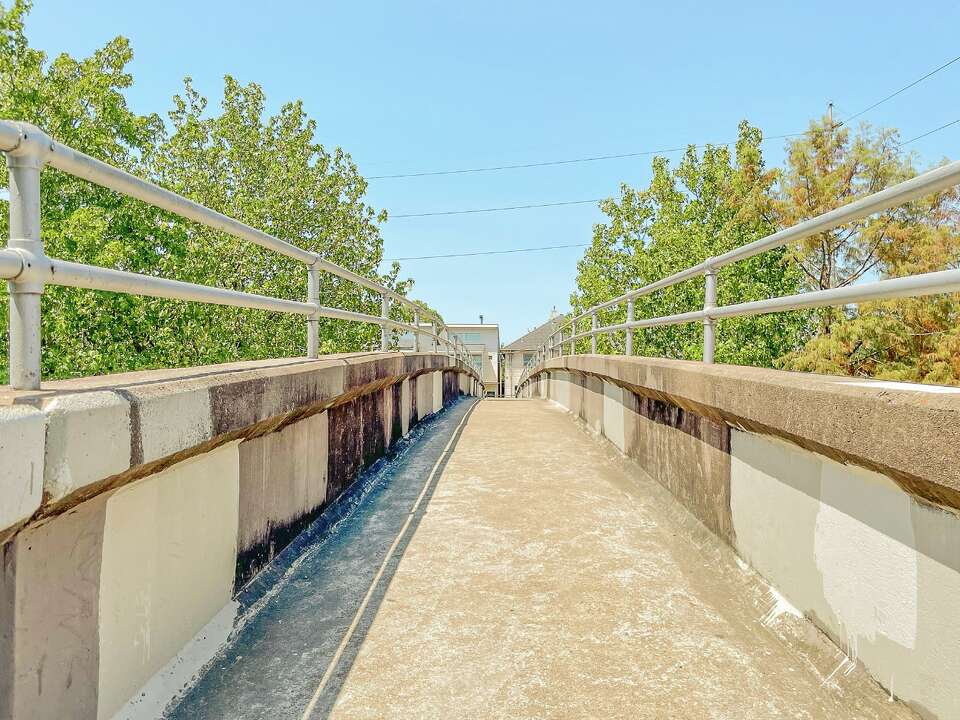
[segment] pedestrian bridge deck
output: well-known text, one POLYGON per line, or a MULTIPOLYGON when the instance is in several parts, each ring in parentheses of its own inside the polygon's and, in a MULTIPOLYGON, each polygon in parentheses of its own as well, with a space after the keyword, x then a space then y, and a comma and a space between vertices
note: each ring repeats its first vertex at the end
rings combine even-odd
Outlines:
POLYGON ((280 581, 245 599, 256 609, 198 680, 167 712, 167 717, 310 718, 453 717, 567 718, 584 717, 663 718, 914 718, 788 606, 659 486, 605 441, 591 436, 558 407, 541 400, 464 401, 415 431, 423 436, 365 479, 365 493, 333 530, 289 547, 280 581))

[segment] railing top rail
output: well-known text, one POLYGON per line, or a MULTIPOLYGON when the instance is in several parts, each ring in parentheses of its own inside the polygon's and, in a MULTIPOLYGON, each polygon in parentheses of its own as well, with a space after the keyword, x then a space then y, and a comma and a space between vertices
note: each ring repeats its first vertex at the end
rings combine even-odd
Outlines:
POLYGON ((877 281, 721 306, 717 305, 717 270, 733 263, 898 206, 924 196, 960 185, 960 161, 953 161, 838 208, 769 235, 594 306, 561 322, 539 348, 536 360, 526 365, 520 379, 524 384, 534 366, 544 359, 563 353, 568 342, 575 353, 577 340, 591 338, 591 352, 597 352, 596 337, 626 331, 626 355, 633 354, 632 333, 636 329, 699 322, 704 324, 703 361, 713 363, 716 340, 715 320, 800 309, 863 303, 869 301, 947 293, 960 293, 960 270, 947 270, 885 279, 877 281), (703 308, 667 316, 635 319, 628 303, 627 321, 608 325, 598 323, 597 312, 702 275, 706 277, 703 308), (578 332, 575 324, 587 318, 591 319, 590 328, 578 332))
POLYGON ((413 331, 418 349, 420 335, 436 341, 435 348, 468 365, 466 350, 449 332, 443 320, 433 312, 376 281, 321 258, 319 254, 301 248, 57 142, 29 123, 0 120, 0 151, 6 154, 11 183, 10 210, 10 236, 7 248, 0 249, 0 279, 8 280, 10 290, 9 357, 10 385, 16 389, 39 389, 41 375, 40 298, 46 285, 57 285, 306 315, 307 321, 307 358, 317 358, 319 351, 318 319, 324 317, 381 326, 380 350, 389 350, 390 330, 413 331), (47 165, 198 223, 302 262, 307 270, 306 302, 262 295, 73 262, 46 256, 41 229, 40 172, 47 165), (320 305, 319 274, 323 270, 376 293, 381 297, 380 316, 320 305), (428 319, 430 330, 390 317, 390 300, 412 310, 415 318, 428 319))
POLYGON ((166 189, 76 150, 51 138, 38 128, 27 123, 0 119, 0 151, 16 155, 21 148, 40 152, 44 163, 74 176, 147 203, 181 217, 271 250, 296 260, 310 267, 315 267, 378 293, 386 295, 395 301, 428 317, 436 317, 433 313, 386 286, 322 258, 319 254, 299 247, 166 189))
POLYGON ((651 283, 594 306, 561 324, 561 329, 590 316, 595 312, 619 305, 631 299, 644 296, 728 265, 838 227, 844 224, 960 184, 960 159, 931 170, 866 197, 774 233, 651 283))

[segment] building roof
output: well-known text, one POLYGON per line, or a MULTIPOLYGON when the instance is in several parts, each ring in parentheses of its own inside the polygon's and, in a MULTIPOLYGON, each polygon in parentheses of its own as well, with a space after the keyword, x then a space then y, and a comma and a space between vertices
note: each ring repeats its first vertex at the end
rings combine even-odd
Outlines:
POLYGON ((502 350, 507 351, 533 350, 545 343, 548 338, 565 319, 564 315, 554 312, 548 321, 530 331, 516 340, 503 347, 502 350))

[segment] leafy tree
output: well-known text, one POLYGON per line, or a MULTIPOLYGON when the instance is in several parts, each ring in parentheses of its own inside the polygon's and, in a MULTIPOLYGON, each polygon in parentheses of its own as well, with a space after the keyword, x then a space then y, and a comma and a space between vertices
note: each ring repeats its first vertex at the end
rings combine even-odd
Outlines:
MULTIPOLYGON (((674 170, 663 157, 654 159, 652 181, 645 191, 622 186, 620 200, 605 200, 601 206, 609 221, 595 226, 593 242, 578 265, 577 289, 570 299, 575 313, 767 235, 776 229, 771 187, 778 176, 765 168, 760 150, 761 132, 744 122, 732 157, 729 148, 708 146, 700 156, 692 146, 674 170)), ((766 366, 801 342, 808 329, 808 317, 804 312, 723 320, 718 323, 717 361, 766 366)), ((801 283, 800 271, 785 261, 786 251, 774 250, 719 270, 718 276, 718 305, 731 304, 797 292, 801 283)), ((690 323, 636 331, 635 338, 636 354, 691 359, 702 358, 702 324, 690 323)), ((703 308, 703 278, 687 281, 660 292, 636 299, 635 318, 658 317, 703 308)), ((623 332, 612 338, 601 338, 599 350, 623 352, 625 338, 623 332)), ((601 325, 625 320, 624 307, 602 311, 598 319, 601 325)), ((590 344, 582 342, 581 351, 590 344)))
MULTIPOLYGON (((780 363, 781 367, 794 370, 960 386, 960 293, 917 298, 905 298, 867 303, 843 313, 832 322, 829 331, 813 338, 802 350, 786 355, 780 363)), ((884 229, 890 240, 878 247, 877 272, 882 277, 893 277, 960 268, 960 191, 954 188, 905 205, 892 213, 884 229)))
MULTIPOLYGON (((915 175, 907 156, 900 152, 897 132, 890 129, 874 129, 865 123, 853 134, 849 128, 831 126, 827 118, 811 123, 808 131, 788 144, 786 165, 780 181, 780 195, 777 202, 778 222, 782 227, 788 227, 848 204, 915 175)), ((882 255, 899 241, 893 229, 900 210, 893 209, 804 239, 791 250, 790 258, 803 273, 805 287, 816 290, 847 286, 875 271, 882 255)), ((821 333, 828 332, 839 311, 835 308, 825 308, 819 311, 821 333)))
MULTIPOLYGON (((23 28, 31 3, 18 0, 8 9, 0 8, 0 116, 34 123, 65 144, 171 189, 405 293, 412 283, 399 281, 397 264, 383 277, 376 271, 383 254, 379 225, 386 217, 363 203, 366 184, 347 154, 338 148, 331 152, 313 140, 316 129, 299 102, 287 103, 274 117, 264 118, 264 92, 256 85, 241 86, 227 76, 220 115, 209 116, 206 102, 187 81, 184 91, 174 98, 169 129, 158 115, 141 116, 129 110, 123 93, 134 81, 126 69, 133 53, 126 39, 116 38, 87 58, 76 59, 64 54, 52 59, 30 47, 23 28)), ((303 317, 48 286, 43 297, 43 377, 49 378, 303 354, 305 327, 303 317)), ((74 261, 295 299, 305 297, 306 271, 301 264, 186 221, 49 168, 42 175, 42 231, 48 255, 74 261)), ((365 349, 377 342, 379 328, 338 321, 322 321, 321 352, 365 349)), ((379 297, 321 273, 321 304, 379 314, 379 297)), ((7 321, 6 292, 0 298, 4 329, 7 321)), ((0 364, 0 382, 6 382, 6 362, 0 364)), ((0 340, 0 352, 6 356, 6 331, 0 340)), ((0 231, 7 233, 5 212, 0 231)))
MULTIPOLYGON (((318 254, 326 259, 405 292, 410 283, 397 283, 398 264, 384 277, 376 273, 383 254, 378 224, 387 218, 362 202, 367 185, 348 156, 340 148, 331 153, 314 140, 316 122, 306 117, 301 102, 286 103, 275 116, 264 119, 265 95, 258 85, 241 86, 228 75, 220 114, 209 116, 206 99, 198 94, 188 79, 183 93, 174 98, 174 109, 170 114, 172 134, 156 153, 152 166, 159 183, 178 193, 318 254)), ((306 273, 302 263, 202 227, 179 226, 166 271, 190 282, 211 282, 237 290, 288 298, 304 298, 306 273)), ((185 364, 209 363, 221 358, 303 354, 304 318, 198 305, 179 305, 179 322, 198 326, 191 334, 191 355, 182 359, 185 364)), ((320 304, 380 315, 380 297, 349 282, 321 272, 320 304)), ((321 352, 368 348, 379 342, 379 327, 333 320, 320 321, 321 352)))

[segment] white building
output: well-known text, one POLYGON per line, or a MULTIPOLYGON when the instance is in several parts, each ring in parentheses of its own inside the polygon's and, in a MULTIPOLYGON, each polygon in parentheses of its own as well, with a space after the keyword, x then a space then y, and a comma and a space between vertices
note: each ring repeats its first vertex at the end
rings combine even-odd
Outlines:
POLYGON ((501 349, 503 373, 503 396, 508 397, 514 397, 523 372, 526 365, 535 360, 537 350, 557 329, 565 317, 554 308, 548 321, 530 331, 501 349))
MULTIPOLYGON (((482 378, 486 396, 498 396, 499 360, 500 341, 498 324, 489 323, 469 324, 449 323, 446 327, 452 340, 457 340, 464 345, 470 356, 471 362, 482 378)), ((406 333, 398 339, 398 349, 403 350, 412 350, 414 346, 413 333, 406 333)), ((435 349, 433 338, 421 337, 421 349, 425 351, 435 349)), ((420 323, 428 331, 431 326, 427 323, 420 323)))

